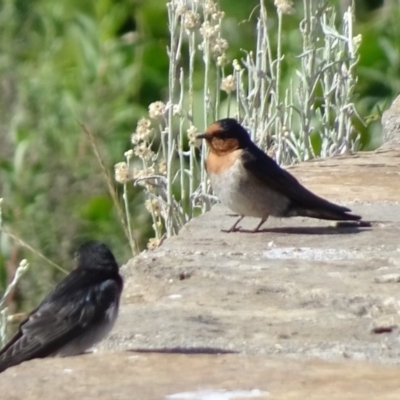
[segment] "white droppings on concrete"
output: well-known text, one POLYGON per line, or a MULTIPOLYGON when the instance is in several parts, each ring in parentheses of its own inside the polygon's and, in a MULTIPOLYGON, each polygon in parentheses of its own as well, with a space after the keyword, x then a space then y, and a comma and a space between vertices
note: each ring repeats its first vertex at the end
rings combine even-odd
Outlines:
POLYGON ((266 398, 270 393, 256 389, 250 390, 225 390, 218 389, 214 390, 207 390, 192 392, 184 392, 165 396, 167 400, 224 400, 247 399, 266 398))
POLYGON ((182 298, 182 295, 180 294, 172 294, 167 297, 170 299, 178 299, 182 298))
POLYGON ((391 273, 393 274, 386 274, 381 276, 375 277, 374 281, 377 283, 396 283, 400 282, 400 274, 396 273, 391 273))
POLYGON ((64 370, 63 368, 63 372, 67 374, 69 374, 73 373, 73 369, 65 368, 64 370))
POLYGON ((293 259, 320 261, 347 260, 350 259, 358 259, 362 258, 362 255, 355 251, 346 250, 342 249, 334 249, 302 247, 283 247, 281 248, 274 248, 263 252, 263 257, 270 259, 282 259, 280 260, 293 259))

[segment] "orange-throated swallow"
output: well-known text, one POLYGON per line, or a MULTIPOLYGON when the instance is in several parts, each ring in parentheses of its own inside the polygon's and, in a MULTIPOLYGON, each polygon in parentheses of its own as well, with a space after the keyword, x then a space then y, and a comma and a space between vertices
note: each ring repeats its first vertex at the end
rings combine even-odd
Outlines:
POLYGON ((235 119, 227 118, 215 122, 208 127, 205 133, 198 134, 197 138, 206 140, 209 148, 209 152, 206 162, 206 167, 214 193, 223 204, 239 215, 239 218, 227 232, 232 232, 240 230, 237 226, 246 215, 262 219, 253 232, 257 232, 269 216, 282 217, 304 216, 314 218, 330 220, 361 220, 360 216, 348 213, 350 209, 332 203, 314 194, 300 184, 298 180, 280 166, 253 143, 248 133, 235 119))
POLYGON ((92 240, 80 246, 77 252, 77 267, 61 282, 56 287, 28 317, 20 326, 18 331, 0 352, 0 372, 10 367, 35 358, 42 358, 52 356, 71 356, 83 353, 105 337, 111 330, 117 318, 120 297, 123 285, 118 266, 112 253, 106 245, 92 240))

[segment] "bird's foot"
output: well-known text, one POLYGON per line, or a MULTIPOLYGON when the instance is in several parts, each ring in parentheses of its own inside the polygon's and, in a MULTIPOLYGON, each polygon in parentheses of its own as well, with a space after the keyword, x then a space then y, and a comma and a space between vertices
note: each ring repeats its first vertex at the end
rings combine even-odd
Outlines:
POLYGON ((258 233, 269 232, 269 230, 267 229, 261 229, 257 228, 253 229, 248 229, 238 228, 238 231, 244 233, 258 233))
POLYGON ((237 226, 239 223, 244 217, 245 216, 241 216, 230 229, 226 230, 221 230, 222 232, 229 233, 234 232, 253 233, 257 233, 265 231, 260 229, 263 224, 264 224, 268 217, 268 216, 262 219, 261 220, 259 224, 257 225, 255 229, 251 230, 244 229, 240 227, 237 226))
POLYGON ((221 230, 222 232, 229 233, 234 232, 238 232, 240 231, 240 227, 237 226, 244 217, 245 216, 240 216, 239 218, 230 229, 226 230, 221 230))

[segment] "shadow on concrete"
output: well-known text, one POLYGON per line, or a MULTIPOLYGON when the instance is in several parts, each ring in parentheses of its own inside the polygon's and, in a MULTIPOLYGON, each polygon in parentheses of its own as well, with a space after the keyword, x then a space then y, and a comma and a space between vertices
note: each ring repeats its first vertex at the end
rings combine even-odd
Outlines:
POLYGON ((337 227, 329 226, 324 227, 318 226, 306 227, 302 226, 292 227, 279 227, 262 229, 256 232, 252 230, 248 230, 240 228, 238 232, 245 233, 251 233, 255 234, 264 233, 278 233, 291 234, 314 235, 329 235, 352 234, 356 234, 362 232, 372 230, 367 226, 342 225, 337 227))
POLYGON ((193 347, 189 348, 181 347, 174 347, 170 348, 162 348, 146 349, 142 348, 130 349, 127 351, 138 353, 151 353, 174 354, 208 354, 212 355, 217 354, 237 354, 238 351, 231 350, 218 348, 208 347, 193 347))

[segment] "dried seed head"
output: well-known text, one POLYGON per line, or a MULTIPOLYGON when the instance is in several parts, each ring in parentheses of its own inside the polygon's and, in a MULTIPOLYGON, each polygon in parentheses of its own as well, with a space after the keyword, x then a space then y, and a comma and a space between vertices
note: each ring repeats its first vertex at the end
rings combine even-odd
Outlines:
POLYGON ((204 39, 210 39, 208 40, 215 38, 218 34, 220 30, 220 28, 219 24, 213 25, 208 21, 204 21, 199 30, 200 34, 202 35, 204 39))
POLYGON ((153 157, 154 153, 149 146, 148 147, 146 142, 143 142, 135 146, 134 150, 134 154, 144 160, 147 161, 151 159, 153 157))
POLYGON ((153 166, 142 169, 138 169, 134 168, 133 171, 133 180, 145 178, 150 176, 154 175, 155 171, 153 167, 151 167, 153 166))
POLYGON ((233 60, 232 64, 235 71, 241 71, 242 69, 242 68, 238 60, 236 59, 234 60, 233 60))
POLYGON ((152 133, 151 125, 151 121, 148 119, 143 118, 138 121, 138 122, 135 133, 131 135, 131 141, 134 146, 142 141, 149 141, 149 139, 152 133))
POLYGON ((213 14, 217 12, 218 12, 218 7, 216 3, 212 0, 205 0, 204 5, 204 14, 207 15, 213 14))
POLYGON ((217 57, 217 65, 222 67, 226 65, 228 61, 227 60, 226 54, 223 54, 217 57))
POLYGON ((136 145, 140 142, 140 138, 138 134, 134 133, 132 133, 131 136, 131 141, 132 145, 136 145))
POLYGON ((134 149, 134 154, 139 157, 142 158, 143 158, 147 150, 147 145, 144 143, 140 143, 142 144, 138 144, 134 149))
POLYGON ((131 180, 131 179, 127 162, 120 162, 116 164, 115 164, 114 168, 115 174, 115 179, 118 183, 125 184, 131 180))
POLYGON ((198 131, 198 130, 195 126, 191 125, 187 130, 187 133, 188 139, 194 139, 198 131))
POLYGON ((178 5, 175 9, 175 11, 176 15, 181 16, 179 15, 184 15, 187 11, 187 9, 185 5, 182 4, 178 5))
POLYGON ((158 119, 162 118, 165 112, 166 108, 164 103, 160 101, 157 101, 150 104, 148 109, 149 111, 149 117, 152 119, 158 119))
POLYGON ((138 122, 136 130, 136 132, 140 134, 147 133, 151 130, 151 122, 150 120, 145 118, 141 118, 138 122))
POLYGON ((292 14, 295 12, 294 5, 293 1, 289 0, 275 0, 274 3, 275 7, 276 6, 278 13, 285 14, 292 14))
POLYGON ((198 129, 195 126, 191 125, 187 130, 187 135, 189 142, 189 146, 192 147, 199 147, 201 143, 201 140, 197 139, 196 138, 196 134, 198 133, 198 129))
POLYGON ((218 11, 212 14, 212 19, 215 20, 222 20, 224 18, 225 14, 223 11, 218 11))
POLYGON ((199 28, 201 19, 199 14, 191 10, 189 10, 183 14, 182 19, 182 23, 185 29, 188 33, 193 31, 199 28))
POLYGON ((153 214, 157 217, 161 215, 161 207, 159 201, 156 199, 147 199, 145 202, 145 206, 148 211, 153 214))
POLYGON ((160 240, 156 238, 150 238, 148 244, 147 243, 147 247, 149 250, 153 250, 155 249, 159 246, 160 242, 160 240))
POLYGON ((169 9, 175 10, 174 11, 174 13, 178 15, 182 15, 186 10, 186 2, 182 0, 172 0, 172 1, 167 3, 168 10, 169 9))
POLYGON ((235 77, 232 75, 228 75, 228 76, 223 79, 222 79, 220 87, 221 90, 224 91, 229 94, 230 93, 236 90, 236 84, 235 77))
POLYGON ((225 53, 228 48, 228 43, 225 39, 218 37, 213 41, 211 48, 212 53, 217 57, 225 53))
POLYGON ((162 175, 165 175, 167 171, 167 163, 164 161, 160 161, 158 165, 158 173, 162 175))
POLYGON ((132 149, 129 150, 124 153, 124 156, 128 159, 126 160, 130 160, 133 156, 133 154, 134 154, 132 149))

